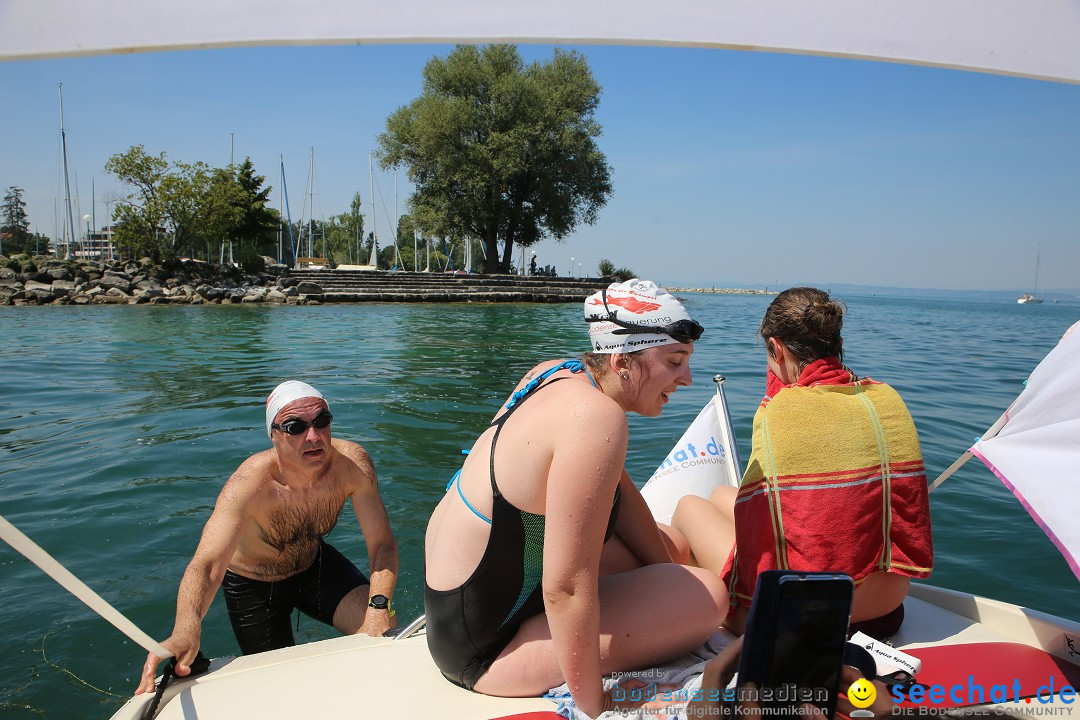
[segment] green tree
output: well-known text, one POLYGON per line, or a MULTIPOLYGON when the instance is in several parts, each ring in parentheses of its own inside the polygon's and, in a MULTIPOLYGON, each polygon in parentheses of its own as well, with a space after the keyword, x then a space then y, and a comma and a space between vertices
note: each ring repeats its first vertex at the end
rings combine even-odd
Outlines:
POLYGON ((27 251, 30 235, 28 217, 26 211, 26 205, 23 199, 24 190, 15 186, 10 186, 5 195, 3 204, 0 208, 0 232, 7 233, 11 236, 7 241, 9 245, 4 250, 9 255, 27 251))
POLYGON ((598 264, 598 273, 601 278, 613 277, 615 273, 615 266, 609 259, 601 259, 598 264))
POLYGON ((272 234, 278 216, 267 206, 270 188, 263 188, 264 177, 257 175, 249 158, 238 166, 214 168, 202 162, 188 163, 178 161, 170 162, 164 153, 149 155, 141 144, 111 157, 104 168, 130 186, 132 191, 118 201, 115 213, 117 241, 122 252, 148 255, 157 261, 169 261, 181 255, 197 256, 203 253, 210 260, 227 242, 236 243, 235 251, 241 264, 259 269, 262 253, 273 245, 272 234))
POLYGON ((160 186, 169 169, 169 163, 164 152, 155 156, 147 154, 144 145, 138 145, 110 157, 105 166, 105 170, 133 188, 133 192, 118 199, 114 213, 116 243, 123 254, 145 255, 160 261, 164 245, 162 234, 164 218, 160 196, 160 186))
POLYGON ((366 264, 369 252, 363 248, 364 242, 364 219, 361 213, 362 205, 361 195, 358 191, 352 198, 349 212, 336 215, 331 217, 325 228, 328 248, 328 257, 336 264, 366 264))
POLYGON ((165 239, 166 259, 184 255, 194 256, 203 245, 216 244, 229 238, 223 235, 211 236, 212 231, 228 231, 230 222, 235 222, 231 198, 218 198, 218 192, 232 189, 232 183, 215 182, 217 173, 202 161, 190 164, 177 161, 173 163, 173 171, 163 176, 158 189, 160 204, 168 234, 165 239))
POLYGON ((271 186, 262 187, 266 177, 257 175, 251 160, 249 156, 238 166, 231 166, 223 173, 214 188, 216 201, 211 206, 228 203, 232 211, 227 217, 235 222, 227 236, 239 245, 237 259, 247 269, 261 269, 261 258, 265 251, 275 247, 273 233, 278 223, 278 214, 268 206, 271 186))
POLYGON ((453 238, 475 237, 484 242, 487 272, 509 272, 515 244, 529 246, 548 236, 562 240, 581 222, 592 224, 611 193, 610 170, 595 141, 602 131, 594 116, 601 92, 582 55, 557 49, 549 62, 525 65, 514 45, 492 45, 484 47, 458 46, 445 58, 435 57, 424 66, 422 95, 387 118, 387 131, 379 136, 381 167, 405 166, 416 189, 409 202, 417 221, 428 232, 453 238))
POLYGON ((237 204, 240 211, 240 220, 233 232, 234 239, 244 247, 258 249, 265 244, 278 224, 278 215, 269 207, 271 186, 261 187, 267 181, 265 176, 255 174, 255 166, 250 158, 244 158, 244 162, 235 171, 235 180, 240 191, 240 198, 237 204))

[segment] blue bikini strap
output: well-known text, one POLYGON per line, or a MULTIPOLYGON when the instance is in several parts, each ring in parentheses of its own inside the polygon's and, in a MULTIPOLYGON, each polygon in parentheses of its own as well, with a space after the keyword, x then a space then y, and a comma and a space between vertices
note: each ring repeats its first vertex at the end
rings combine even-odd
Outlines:
POLYGON ((459 496, 468 508, 477 516, 488 524, 492 524, 492 520, 487 517, 478 511, 467 499, 464 495, 460 485, 460 477, 463 470, 459 469, 452 478, 446 489, 449 490, 450 486, 456 483, 459 496))
MULTIPOLYGON (((566 360, 551 368, 532 380, 520 390, 513 394, 506 408, 511 409, 519 403, 545 380, 556 372, 565 369, 575 373, 584 372, 595 389, 597 383, 582 362, 578 360, 566 360)), ((490 525, 492 521, 476 509, 463 494, 460 483, 462 469, 458 469, 446 487, 447 492, 451 486, 456 484, 458 493, 461 499, 470 510, 479 518, 490 525)), ((462 454, 469 454, 469 450, 462 450, 462 454)), ((493 438, 492 447, 493 453, 495 444, 493 438)))
POLYGON ((581 361, 573 359, 563 361, 563 362, 545 371, 525 385, 524 387, 512 395, 510 401, 505 407, 511 409, 532 392, 545 380, 556 372, 564 369, 569 370, 573 373, 585 372, 587 377, 594 388, 598 385, 588 370, 581 361))

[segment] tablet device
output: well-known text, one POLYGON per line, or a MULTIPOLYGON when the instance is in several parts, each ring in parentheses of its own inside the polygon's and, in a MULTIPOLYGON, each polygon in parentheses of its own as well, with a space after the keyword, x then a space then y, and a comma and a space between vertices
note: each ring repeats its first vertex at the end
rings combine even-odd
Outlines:
POLYGON ((737 697, 741 705, 756 705, 787 716, 799 715, 797 708, 807 703, 813 704, 825 711, 830 719, 834 716, 840 674, 851 610, 854 584, 849 575, 834 573, 815 573, 779 570, 762 572, 759 576, 747 623, 740 665, 737 697))

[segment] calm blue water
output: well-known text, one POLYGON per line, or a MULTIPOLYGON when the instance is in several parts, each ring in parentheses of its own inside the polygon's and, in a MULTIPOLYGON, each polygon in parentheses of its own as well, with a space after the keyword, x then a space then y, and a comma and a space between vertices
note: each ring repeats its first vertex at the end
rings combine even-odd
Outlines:
MULTIPOLYGON (((264 396, 281 379, 300 376, 318 386, 332 402, 335 434, 361 443, 372 453, 401 553, 402 574, 395 601, 405 619, 422 612, 422 538, 427 519, 461 456, 520 374, 543 358, 578 354, 584 348, 585 330, 577 306, 388 305, 293 307, 85 307, 0 308, 4 352, 0 399, 0 512, 148 633, 162 639, 171 631, 177 584, 223 481, 247 455, 268 446, 263 423, 264 396)), ((935 477, 995 420, 1021 389, 1024 378, 1080 314, 1080 303, 1017 306, 1014 302, 939 300, 849 296, 845 335, 846 361, 855 371, 894 384, 907 401, 919 428, 929 474, 935 477)), ((107 717, 133 689, 145 653, 4 544, 0 549, 0 716, 15 718, 107 717)), ((1061 557, 1006 489, 975 460, 932 496, 937 564, 933 582, 1075 618, 1080 589, 1061 557)), ((685 294, 690 310, 709 328, 694 353, 695 385, 678 391, 660 419, 632 418, 628 468, 638 481, 646 479, 713 391, 712 374, 723 373, 743 457, 747 457, 752 416, 764 388, 764 351, 753 335, 770 298, 685 294)), ((204 624, 203 647, 211 657, 238 652, 219 597, 204 624)), ((366 557, 354 518, 348 508, 330 539, 344 554, 361 561, 366 557)), ((328 630, 303 617, 298 640, 327 638, 328 630)))

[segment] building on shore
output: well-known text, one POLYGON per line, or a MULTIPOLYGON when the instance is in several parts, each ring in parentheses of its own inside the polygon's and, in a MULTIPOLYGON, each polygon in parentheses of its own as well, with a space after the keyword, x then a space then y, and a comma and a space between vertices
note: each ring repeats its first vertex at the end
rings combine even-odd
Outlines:
POLYGON ((110 226, 102 230, 88 232, 82 235, 77 242, 51 241, 50 250, 55 256, 67 259, 84 260, 89 261, 110 260, 118 257, 118 252, 114 240, 114 228, 110 226))

